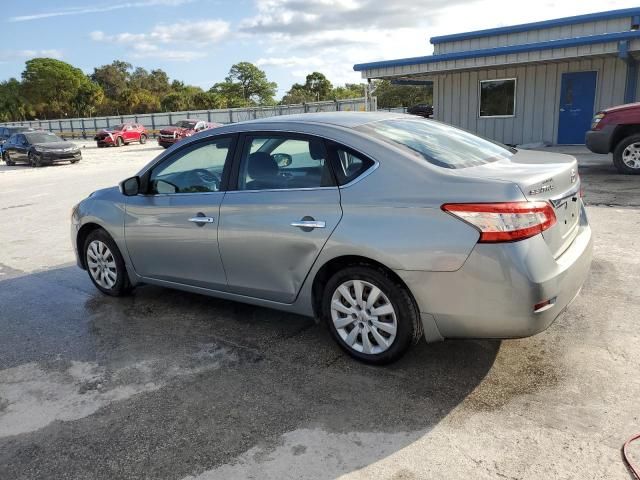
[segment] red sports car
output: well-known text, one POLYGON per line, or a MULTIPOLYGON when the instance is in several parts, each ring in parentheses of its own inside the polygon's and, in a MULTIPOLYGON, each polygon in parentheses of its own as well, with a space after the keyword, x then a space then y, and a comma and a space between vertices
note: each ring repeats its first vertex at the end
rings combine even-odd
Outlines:
POLYGON ((160 130, 158 138, 158 144, 163 147, 167 148, 184 138, 188 137, 200 131, 222 126, 222 124, 203 121, 196 119, 187 119, 179 121, 173 126, 166 127, 160 130))
POLYGON ((119 147, 134 142, 138 142, 142 144, 146 143, 148 136, 146 129, 143 125, 135 123, 123 123, 107 129, 101 130, 94 138, 97 142, 97 146, 100 148, 108 146, 114 146, 119 147))

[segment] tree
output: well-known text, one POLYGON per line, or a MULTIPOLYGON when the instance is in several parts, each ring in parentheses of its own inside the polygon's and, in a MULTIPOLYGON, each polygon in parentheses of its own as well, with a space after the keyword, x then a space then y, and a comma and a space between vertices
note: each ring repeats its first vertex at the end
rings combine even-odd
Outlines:
POLYGON ((88 80, 80 85, 76 94, 73 100, 75 114, 79 117, 93 116, 98 108, 104 100, 104 93, 101 87, 97 84, 88 80))
POLYGON ((298 83, 294 83, 290 89, 283 97, 280 103, 284 105, 289 104, 298 104, 315 101, 316 99, 315 95, 306 88, 306 86, 298 83))
POLYGON ((33 106, 37 115, 44 115, 49 118, 62 117, 73 113, 75 100, 81 87, 86 85, 89 81, 82 71, 65 62, 49 58, 35 58, 27 61, 25 70, 22 74, 22 90, 33 106))
POLYGON ((377 98, 377 103, 379 108, 389 108, 402 106, 407 107, 421 103, 426 103, 431 104, 433 96, 432 87, 424 86, 400 85, 395 85, 387 80, 380 80, 376 82, 376 89, 374 94, 377 98))
POLYGON ((325 75, 319 72, 312 72, 311 74, 307 75, 304 87, 306 91, 307 91, 313 95, 314 99, 318 101, 330 99, 330 95, 333 88, 331 82, 327 79, 325 75))
POLYGON ((364 97, 364 84, 350 84, 348 83, 343 86, 340 86, 333 89, 331 93, 331 98, 335 100, 364 97))
POLYGON ((224 108, 225 104, 225 100, 219 95, 215 93, 209 92, 199 92, 193 95, 191 100, 192 106, 191 108, 199 110, 211 109, 224 108))
POLYGON ((131 63, 115 60, 109 65, 104 65, 100 67, 94 68, 94 72, 91 76, 92 80, 101 86, 106 96, 113 99, 118 98, 127 87, 131 75, 130 71, 132 67, 131 63))
POLYGON ((270 105, 275 103, 273 98, 276 92, 277 84, 268 80, 265 72, 249 62, 240 62, 232 66, 227 77, 225 78, 225 82, 216 84, 212 89, 217 93, 223 94, 224 92, 232 94, 233 103, 237 103, 237 98, 240 93, 245 105, 254 104, 270 105))
POLYGON ((239 83, 223 82, 215 84, 208 92, 216 95, 222 99, 222 108, 231 108, 244 107, 251 104, 245 99, 243 88, 239 83))
POLYGON ((32 108, 23 94, 21 82, 14 78, 8 80, 0 83, 0 122, 24 120, 32 114, 32 108))
POLYGON ((189 97, 183 92, 172 92, 167 95, 161 100, 161 104, 162 110, 166 112, 177 111, 184 111, 189 109, 189 97))

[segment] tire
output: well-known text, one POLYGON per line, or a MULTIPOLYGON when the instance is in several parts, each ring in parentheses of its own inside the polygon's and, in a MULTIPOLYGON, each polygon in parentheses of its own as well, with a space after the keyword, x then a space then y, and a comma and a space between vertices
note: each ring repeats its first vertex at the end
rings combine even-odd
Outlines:
POLYGON ((140 141, 139 139, 140 144, 145 144, 147 140, 147 136, 143 134, 140 137, 140 141))
POLYGON ((332 335, 342 349, 355 358, 366 363, 381 365, 392 362, 403 356, 412 344, 417 342, 422 336, 422 326, 417 306, 406 287, 384 270, 366 265, 359 265, 346 268, 334 274, 327 283, 322 298, 322 312, 332 335), (366 304, 375 288, 379 290, 373 305, 366 304), (351 297, 349 301, 343 294, 345 289, 351 297), (360 301, 358 300, 357 288, 361 288, 360 301), (381 312, 377 315, 371 315, 377 308, 381 312), (342 307, 334 308, 335 302, 339 303, 342 307))
POLYGON ((618 143, 613 153, 613 163, 618 172, 623 174, 640 175, 640 134, 635 134, 625 138, 618 143))
POLYGON ((32 152, 31 151, 28 155, 29 166, 30 165, 32 166, 30 167, 38 168, 42 166, 41 159, 36 155, 32 152))
POLYGON ((123 296, 128 294, 132 289, 128 277, 124 260, 117 246, 111 237, 102 229, 98 229, 89 233, 84 243, 83 252, 85 264, 87 268, 87 272, 92 282, 102 293, 112 296, 123 296))
POLYGON ((8 152, 3 152, 3 159, 5 162, 7 166, 11 166, 15 165, 15 162, 12 161, 8 152))
POLYGON ((123 145, 123 141, 122 137, 117 137, 116 139, 115 146, 117 147, 121 147, 123 145))

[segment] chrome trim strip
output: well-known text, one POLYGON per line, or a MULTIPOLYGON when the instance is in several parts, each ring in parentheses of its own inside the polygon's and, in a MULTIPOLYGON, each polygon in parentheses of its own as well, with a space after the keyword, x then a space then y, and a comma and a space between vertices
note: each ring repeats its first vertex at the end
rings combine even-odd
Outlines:
POLYGON ((379 167, 379 163, 377 160, 371 159, 372 158, 368 156, 366 157, 370 159, 375 163, 369 169, 365 170, 362 174, 346 184, 339 187, 340 189, 348 188, 359 182, 374 172, 379 167))
POLYGON ((281 192, 304 191, 331 190, 337 190, 339 187, 333 186, 331 187, 314 187, 294 188, 272 189, 250 190, 229 190, 224 193, 228 194, 252 193, 263 192, 281 192))

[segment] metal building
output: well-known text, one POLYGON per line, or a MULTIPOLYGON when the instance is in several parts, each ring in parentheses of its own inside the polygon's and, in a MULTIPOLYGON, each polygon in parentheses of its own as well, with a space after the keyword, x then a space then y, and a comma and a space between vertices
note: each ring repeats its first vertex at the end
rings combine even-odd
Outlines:
POLYGON ((630 8, 485 30, 434 37, 430 39, 435 53, 430 56, 382 61, 355 65, 353 70, 360 71, 364 79, 391 79, 399 82, 419 84, 433 81, 434 113, 435 118, 508 144, 522 144, 540 142, 555 144, 582 144, 594 113, 610 106, 633 102, 640 97, 636 56, 640 59, 640 8, 630 8))

